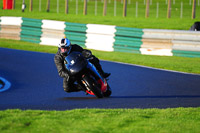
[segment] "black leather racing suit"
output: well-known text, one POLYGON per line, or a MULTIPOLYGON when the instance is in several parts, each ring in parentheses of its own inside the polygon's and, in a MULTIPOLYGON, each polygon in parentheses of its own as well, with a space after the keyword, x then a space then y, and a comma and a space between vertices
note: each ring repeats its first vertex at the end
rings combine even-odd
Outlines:
MULTIPOLYGON (((66 92, 69 92, 80 91, 80 89, 75 83, 74 85, 74 80, 71 78, 70 78, 68 73, 66 69, 64 64, 64 60, 66 56, 62 55, 60 51, 60 48, 58 48, 58 52, 56 54, 54 58, 54 61, 58 71, 58 73, 60 77, 64 78, 63 81, 63 87, 66 92)), ((91 58, 90 61, 97 69, 100 73, 104 73, 103 72, 101 65, 99 63, 99 59, 97 58, 93 55, 92 55, 91 51, 84 49, 78 45, 74 44, 70 46, 72 47, 70 52, 76 51, 79 52, 83 53, 83 55, 87 58, 91 58)))

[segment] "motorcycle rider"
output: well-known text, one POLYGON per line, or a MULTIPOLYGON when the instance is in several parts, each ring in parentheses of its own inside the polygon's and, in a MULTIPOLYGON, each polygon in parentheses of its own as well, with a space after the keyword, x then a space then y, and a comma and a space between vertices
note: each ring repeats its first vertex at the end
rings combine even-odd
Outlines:
POLYGON ((70 92, 74 92, 82 90, 80 86, 78 84, 74 84, 75 81, 76 80, 69 76, 69 75, 65 67, 64 62, 65 57, 67 57, 70 53, 74 51, 81 52, 85 58, 89 59, 89 60, 97 69, 101 75, 105 78, 106 78, 111 75, 109 74, 111 73, 106 73, 103 71, 101 66, 99 62, 99 59, 94 56, 90 50, 83 49, 83 48, 76 44, 71 44, 70 40, 65 37, 63 39, 62 37, 60 44, 58 46, 58 50, 55 56, 54 57, 54 61, 58 71, 59 76, 63 78, 63 87, 65 91, 69 93, 70 92))

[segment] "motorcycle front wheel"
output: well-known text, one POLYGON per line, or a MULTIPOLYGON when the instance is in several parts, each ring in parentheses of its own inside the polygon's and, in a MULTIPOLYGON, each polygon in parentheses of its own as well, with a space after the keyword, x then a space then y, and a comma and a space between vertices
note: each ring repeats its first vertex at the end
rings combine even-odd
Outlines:
POLYGON ((83 79, 85 82, 87 86, 88 88, 89 86, 89 88, 94 94, 97 98, 103 98, 103 95, 101 90, 97 82, 95 81, 97 80, 95 80, 89 76, 87 75, 83 77, 83 79))
POLYGON ((107 91, 103 93, 104 98, 105 97, 109 97, 112 93, 111 89, 109 85, 107 85, 107 91))

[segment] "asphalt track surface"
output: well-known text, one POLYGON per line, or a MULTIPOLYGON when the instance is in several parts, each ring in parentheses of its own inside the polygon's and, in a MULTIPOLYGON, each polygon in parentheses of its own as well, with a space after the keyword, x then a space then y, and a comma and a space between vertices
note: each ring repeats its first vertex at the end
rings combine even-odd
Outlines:
POLYGON ((113 92, 110 98, 97 99, 93 96, 85 95, 85 92, 67 93, 63 91, 62 84, 62 78, 59 77, 53 60, 55 54, 50 54, 34 52, 16 50, 0 48, 0 76, 6 79, 11 83, 11 87, 6 91, 0 93, 0 110, 11 109, 31 109, 54 110, 62 110, 82 108, 163 108, 186 107, 200 107, 200 75, 188 74, 161 70, 126 64, 105 61, 101 61, 102 66, 106 72, 111 72, 109 83, 113 92))

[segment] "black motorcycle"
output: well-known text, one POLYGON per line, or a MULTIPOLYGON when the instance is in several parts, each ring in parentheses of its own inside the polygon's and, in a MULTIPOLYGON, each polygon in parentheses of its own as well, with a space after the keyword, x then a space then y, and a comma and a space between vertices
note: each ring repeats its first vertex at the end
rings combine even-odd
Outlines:
POLYGON ((108 97, 111 95, 112 91, 107 82, 108 79, 103 78, 96 68, 93 64, 89 62, 89 59, 87 59, 79 52, 71 52, 65 59, 65 65, 67 70, 68 70, 70 77, 73 77, 75 80, 75 84, 79 84, 82 88, 87 94, 94 95, 98 98, 108 97))

